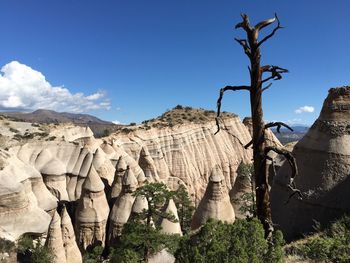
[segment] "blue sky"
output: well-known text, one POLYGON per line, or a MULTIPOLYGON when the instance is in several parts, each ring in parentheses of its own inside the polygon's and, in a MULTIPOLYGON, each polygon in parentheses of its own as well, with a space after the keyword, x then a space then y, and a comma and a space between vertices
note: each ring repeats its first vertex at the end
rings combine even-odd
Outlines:
MULTIPOLYGON (((240 13, 247 12, 252 23, 272 17, 276 11, 284 28, 262 47, 262 62, 288 68, 291 72, 265 92, 263 100, 265 120, 278 120, 310 124, 317 118, 329 88, 349 84, 350 75, 349 20, 350 1, 346 0, 323 1, 307 0, 262 1, 258 0, 185 1, 181 0, 173 1, 93 1, 89 0, 35 1, 1 0, 0 5, 1 40, 0 45, 0 108, 4 110, 25 110, 44 107, 62 111, 86 112, 107 120, 117 120, 123 123, 136 122, 155 117, 178 104, 215 109, 219 89, 224 86, 250 84, 247 68, 248 60, 241 48, 233 39, 244 36, 242 30, 235 30, 234 25, 241 20, 240 13), (294 112, 303 106, 310 106, 299 113, 294 112)), ((223 110, 235 112, 242 117, 250 115, 249 99, 247 93, 227 93, 223 101, 223 110)), ((272 29, 266 28, 262 34, 272 29)))

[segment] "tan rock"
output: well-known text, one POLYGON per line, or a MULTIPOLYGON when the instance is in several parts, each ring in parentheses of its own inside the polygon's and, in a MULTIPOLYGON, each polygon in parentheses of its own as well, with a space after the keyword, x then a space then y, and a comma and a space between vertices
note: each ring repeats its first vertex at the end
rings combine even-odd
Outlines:
POLYGON ((55 211, 49 227, 48 233, 46 241, 46 245, 52 252, 55 258, 55 262, 59 263, 63 263, 67 262, 66 259, 65 251, 62 237, 61 226, 61 219, 57 212, 55 211))
POLYGON ((90 245, 92 246, 99 245, 104 245, 106 233, 106 227, 109 211, 109 206, 104 191, 104 185, 93 166, 92 166, 82 187, 82 195, 78 202, 76 213, 77 241, 80 248, 84 250, 90 245))
POLYGON ((177 234, 182 235, 182 233, 178 215, 176 206, 173 200, 171 199, 170 199, 167 204, 164 212, 170 215, 172 215, 174 220, 168 220, 167 218, 163 218, 160 225, 161 226, 161 230, 163 233, 170 234, 177 234))
MULTIPOLYGON (((119 236, 120 236, 123 225, 128 222, 130 216, 132 211, 135 199, 132 193, 136 190, 138 182, 131 169, 127 168, 127 170, 122 180, 122 190, 120 194, 117 198, 114 204, 109 217, 110 225, 108 235, 109 245, 115 244, 119 236)), ((134 209, 136 211, 142 208, 143 203, 138 203, 134 209)), ((141 202, 142 200, 137 201, 141 202)))
POLYGON ((63 245, 64 245, 66 261, 70 263, 82 263, 82 257, 79 249, 77 245, 73 227, 71 220, 67 211, 65 207, 64 207, 61 213, 61 226, 63 245))
POLYGON ((218 165, 214 166, 214 167, 210 176, 208 185, 204 196, 197 208, 192 219, 191 228, 196 229, 205 224, 208 219, 210 218, 223 221, 229 223, 233 223, 235 220, 235 213, 233 208, 226 188, 224 184, 224 177, 220 168, 218 165))
POLYGON ((127 169, 127 165, 123 157, 121 156, 118 161, 116 168, 116 170, 113 183, 112 182, 111 197, 112 199, 118 197, 122 189, 122 179, 127 169))
POLYGON ((290 177, 291 171, 286 161, 279 171, 272 188, 271 195, 272 213, 274 222, 280 225, 287 239, 303 233, 311 231, 315 220, 324 225, 345 213, 350 211, 349 194, 350 181, 349 177, 350 165, 350 133, 349 129, 350 121, 350 87, 336 88, 330 89, 328 96, 324 102, 322 110, 319 117, 312 126, 307 133, 294 147, 293 152, 298 164, 299 175, 295 180, 297 188, 300 189, 303 195, 303 199, 299 200, 295 195, 286 206, 285 202, 289 199, 290 192, 286 187, 290 177))

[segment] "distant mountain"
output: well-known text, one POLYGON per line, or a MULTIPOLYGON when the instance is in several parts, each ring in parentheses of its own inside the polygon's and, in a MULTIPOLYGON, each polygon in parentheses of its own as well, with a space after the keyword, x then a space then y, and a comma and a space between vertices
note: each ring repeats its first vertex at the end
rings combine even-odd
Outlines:
POLYGON ((46 124, 55 123, 72 123, 76 125, 83 126, 89 126, 94 133, 97 137, 113 132, 121 127, 123 125, 117 125, 111 122, 105 121, 91 115, 85 114, 78 114, 63 112, 58 112, 51 110, 40 109, 30 113, 20 112, 4 112, 0 113, 2 115, 13 119, 18 121, 22 121, 36 123, 48 123, 46 124))
POLYGON ((290 127, 294 130, 292 131, 291 131, 285 128, 280 129, 280 133, 277 133, 276 128, 272 128, 273 133, 275 134, 277 138, 281 141, 282 144, 285 144, 290 142, 299 141, 307 132, 309 128, 308 126, 298 125, 296 126, 292 126, 290 127))

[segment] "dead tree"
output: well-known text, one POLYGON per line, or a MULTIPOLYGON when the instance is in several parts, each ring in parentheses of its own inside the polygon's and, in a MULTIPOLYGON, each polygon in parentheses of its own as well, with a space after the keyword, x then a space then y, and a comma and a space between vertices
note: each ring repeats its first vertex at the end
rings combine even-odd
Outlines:
POLYGON ((295 159, 290 153, 285 150, 270 146, 265 145, 265 129, 272 127, 277 127, 278 133, 282 126, 292 129, 282 122, 269 123, 265 125, 263 120, 262 97, 262 93, 271 87, 272 83, 266 83, 273 80, 280 80, 283 73, 289 72, 286 69, 272 65, 267 65, 261 66, 260 62, 261 56, 260 49, 261 45, 271 38, 281 27, 280 22, 276 14, 274 18, 263 21, 252 27, 246 14, 241 14, 243 20, 235 26, 236 29, 241 28, 246 32, 247 39, 235 39, 243 48, 250 61, 249 71, 250 75, 250 85, 238 86, 227 86, 221 89, 217 103, 217 115, 216 122, 219 133, 220 127, 220 121, 221 103, 223 96, 226 91, 232 91, 245 90, 250 92, 250 99, 252 122, 253 128, 252 141, 244 147, 247 148, 252 145, 253 147, 253 155, 255 176, 256 212, 257 216, 263 225, 267 238, 273 230, 270 205, 269 194, 267 160, 269 159, 268 154, 271 151, 284 155, 289 163, 292 167, 292 174, 288 187, 292 192, 291 196, 296 193, 301 194, 296 189, 293 181, 297 173, 297 169, 295 159), (260 31, 274 22, 277 23, 271 33, 259 40, 258 39, 260 31), (269 74, 266 78, 264 74, 269 74))

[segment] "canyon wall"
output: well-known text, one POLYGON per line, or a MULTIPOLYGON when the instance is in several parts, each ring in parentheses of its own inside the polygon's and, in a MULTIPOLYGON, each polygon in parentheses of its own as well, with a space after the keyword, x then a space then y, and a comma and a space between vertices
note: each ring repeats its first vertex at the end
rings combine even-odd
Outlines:
MULTIPOLYGON (((38 236, 47 233, 46 244, 53 249, 55 254, 67 262, 81 262, 80 252, 96 245, 112 245, 120 234, 122 225, 127 222, 131 215, 147 207, 147 203, 132 195, 136 188, 148 181, 164 182, 172 190, 176 190, 181 183, 186 186, 195 204, 198 205, 204 194, 214 167, 222 171, 221 186, 227 193, 234 187, 237 167, 242 161, 250 163, 252 155, 251 150, 245 150, 243 146, 249 142, 251 138, 248 130, 237 117, 225 119, 223 129, 215 136, 216 126, 214 121, 204 123, 178 125, 171 128, 136 129, 130 132, 120 132, 103 139, 95 139, 89 128, 60 125, 49 128, 47 134, 31 139, 27 136, 24 142, 8 133, 7 144, 0 152, 0 237, 15 241, 26 232, 38 236)), ((180 225, 165 221, 160 223, 163 231, 181 233, 180 225)), ((171 200, 166 209, 176 214, 176 207, 171 200)), ((10 123, 27 129, 27 125, 10 123)), ((230 220, 234 220, 234 212, 232 207, 230 220)))

